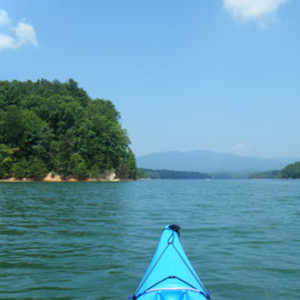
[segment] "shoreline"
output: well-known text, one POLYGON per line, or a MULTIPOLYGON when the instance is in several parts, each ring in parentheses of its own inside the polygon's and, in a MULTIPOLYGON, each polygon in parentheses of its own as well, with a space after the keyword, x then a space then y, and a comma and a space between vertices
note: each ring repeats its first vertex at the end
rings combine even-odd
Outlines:
POLYGON ((18 178, 12 177, 4 179, 0 179, 0 182, 114 182, 127 181, 131 181, 129 180, 124 180, 117 178, 115 172, 111 171, 104 174, 99 178, 80 178, 76 177, 64 178, 63 176, 52 174, 54 173, 49 173, 43 178, 18 178))
POLYGON ((112 180, 102 179, 76 179, 72 178, 68 179, 54 180, 34 179, 25 178, 21 179, 15 179, 10 178, 6 179, 0 179, 0 183, 7 183, 12 182, 10 183, 23 182, 44 182, 48 183, 55 182, 55 183, 60 182, 122 182, 131 181, 133 180, 125 179, 127 180, 117 179, 112 180))

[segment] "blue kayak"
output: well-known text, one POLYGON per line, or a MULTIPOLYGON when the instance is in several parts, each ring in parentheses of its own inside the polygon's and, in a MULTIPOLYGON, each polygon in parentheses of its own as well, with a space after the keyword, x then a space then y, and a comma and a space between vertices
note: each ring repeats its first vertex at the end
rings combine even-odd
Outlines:
POLYGON ((134 295, 128 298, 133 300, 137 299, 142 300, 203 300, 210 299, 210 295, 206 290, 188 259, 182 247, 179 239, 180 233, 179 234, 180 226, 173 224, 165 227, 156 251, 150 264, 134 295))

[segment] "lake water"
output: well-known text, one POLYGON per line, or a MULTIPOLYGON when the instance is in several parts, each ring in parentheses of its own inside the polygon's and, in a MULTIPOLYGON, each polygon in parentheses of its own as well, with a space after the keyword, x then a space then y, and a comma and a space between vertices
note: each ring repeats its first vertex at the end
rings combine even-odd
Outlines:
POLYGON ((177 223, 182 227, 181 238, 184 249, 202 281, 215 300, 300 299, 300 181, 262 180, 178 180, 147 181, 102 183, 0 183, 0 299, 125 299, 133 293, 147 268, 159 240, 162 228, 169 223, 177 223))

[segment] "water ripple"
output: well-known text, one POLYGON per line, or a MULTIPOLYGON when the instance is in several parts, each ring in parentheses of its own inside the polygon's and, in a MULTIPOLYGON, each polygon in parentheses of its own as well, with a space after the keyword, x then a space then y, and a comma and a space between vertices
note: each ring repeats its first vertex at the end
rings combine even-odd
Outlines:
POLYGON ((155 250, 163 225, 176 222, 182 226, 182 243, 190 259, 202 280, 211 292, 214 299, 230 300, 235 299, 297 299, 300 293, 299 280, 300 274, 299 247, 300 186, 298 181, 249 181, 245 180, 175 181, 162 180, 116 183, 0 183, 0 299, 91 299, 106 300, 126 299, 136 288, 155 250))

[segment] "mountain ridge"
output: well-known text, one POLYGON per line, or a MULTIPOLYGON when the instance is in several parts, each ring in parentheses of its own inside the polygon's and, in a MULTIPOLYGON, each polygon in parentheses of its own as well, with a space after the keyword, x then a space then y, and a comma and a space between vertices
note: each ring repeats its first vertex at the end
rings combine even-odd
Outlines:
POLYGON ((278 170, 283 168, 288 164, 297 161, 297 158, 261 158, 249 156, 243 156, 234 154, 217 152, 205 150, 192 150, 194 151, 184 152, 176 151, 160 152, 137 157, 137 164, 139 168, 160 169, 164 169, 180 171, 212 172, 254 172, 261 171, 278 170))

